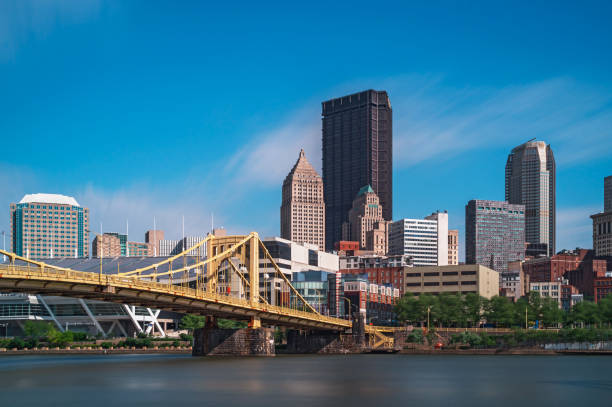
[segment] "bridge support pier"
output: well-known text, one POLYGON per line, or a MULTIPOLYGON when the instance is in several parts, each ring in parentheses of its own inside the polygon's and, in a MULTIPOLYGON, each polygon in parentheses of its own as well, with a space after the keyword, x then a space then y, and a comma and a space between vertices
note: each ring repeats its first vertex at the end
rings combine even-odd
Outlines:
POLYGON ((356 312, 353 318, 352 328, 350 333, 345 333, 333 331, 309 331, 287 330, 287 353, 308 353, 331 354, 339 354, 362 353, 367 351, 367 347, 365 331, 365 316, 356 312))
POLYGON ((194 340, 192 354, 194 356, 275 356, 275 351, 273 330, 268 328, 222 329, 211 327, 206 327, 194 330, 194 340))

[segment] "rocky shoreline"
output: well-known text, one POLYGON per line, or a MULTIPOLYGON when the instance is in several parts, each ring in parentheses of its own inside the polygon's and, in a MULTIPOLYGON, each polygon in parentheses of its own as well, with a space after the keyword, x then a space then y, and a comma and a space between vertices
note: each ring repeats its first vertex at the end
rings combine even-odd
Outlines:
POLYGON ((158 354, 162 353, 167 354, 191 354, 193 348, 189 347, 169 347, 135 348, 113 348, 105 349, 101 347, 95 348, 80 348, 53 348, 31 349, 0 349, 0 356, 21 355, 64 355, 68 354, 72 355, 79 354, 87 355, 102 354, 158 354))
POLYGON ((599 351, 595 350, 551 350, 539 348, 518 348, 514 349, 404 349, 399 352, 400 354, 421 355, 540 355, 544 356, 567 355, 612 355, 612 351, 607 351, 603 350, 599 351))

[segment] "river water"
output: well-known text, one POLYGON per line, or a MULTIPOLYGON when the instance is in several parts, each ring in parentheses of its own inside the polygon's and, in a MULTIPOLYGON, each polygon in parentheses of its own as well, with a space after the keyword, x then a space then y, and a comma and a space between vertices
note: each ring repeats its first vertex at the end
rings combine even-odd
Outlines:
POLYGON ((196 358, 185 355, 88 355, 80 356, 0 356, 0 406, 160 406, 314 406, 486 406, 490 407, 519 406, 612 405, 612 357, 600 356, 463 356, 447 355, 417 356, 413 355, 281 356, 270 358, 196 358))

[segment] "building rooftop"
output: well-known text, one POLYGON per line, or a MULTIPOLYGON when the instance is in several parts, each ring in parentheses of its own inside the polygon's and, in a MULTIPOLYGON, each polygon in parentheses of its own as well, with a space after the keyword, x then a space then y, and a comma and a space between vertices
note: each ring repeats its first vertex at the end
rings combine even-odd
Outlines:
POLYGON ((370 185, 369 184, 367 185, 362 187, 358 192, 357 196, 360 196, 367 193, 374 193, 374 191, 370 185))
POLYGON ((305 153, 303 149, 301 149, 299 155, 298 159, 287 176, 285 182, 292 180, 295 174, 305 175, 312 177, 321 178, 317 172, 311 164, 306 158, 305 153))
POLYGON ((38 193, 34 194, 26 194, 19 203, 34 203, 57 204, 61 204, 75 206, 80 206, 77 201, 72 197, 63 195, 55 194, 38 193))

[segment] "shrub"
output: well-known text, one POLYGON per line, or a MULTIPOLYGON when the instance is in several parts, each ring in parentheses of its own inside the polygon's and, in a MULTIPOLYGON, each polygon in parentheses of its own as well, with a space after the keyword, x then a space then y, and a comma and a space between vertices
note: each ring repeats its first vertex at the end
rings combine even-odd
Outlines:
POLYGON ((32 349, 38 347, 39 343, 39 340, 36 338, 30 338, 25 340, 25 347, 32 349))
POLYGON ((60 332, 52 328, 49 333, 47 338, 50 344, 59 347, 65 347, 68 343, 73 342, 74 337, 73 336, 73 332, 70 331, 60 332))
MULTIPOLYGON (((482 344, 486 345, 489 337, 485 338, 483 336, 470 332, 466 331, 451 336, 451 343, 467 344, 471 347, 477 346, 482 344)), ((493 340, 493 344, 495 343, 493 340)))
POLYGON ((9 341, 7 348, 13 348, 22 349, 26 346, 25 341, 19 338, 14 338, 9 341))
MULTIPOLYGON (((181 333, 180 335, 180 339, 183 341, 187 341, 191 342, 193 341, 193 337, 194 336, 190 335, 184 333, 181 333)), ((276 332, 275 333, 276 335, 276 332)))
POLYGON ((87 333, 83 332, 72 332, 74 341, 86 341, 88 338, 87 333))
POLYGON ((417 343, 422 344, 423 342, 423 334, 422 330, 418 329, 419 330, 414 329, 411 333, 407 335, 406 340, 407 343, 417 343))

